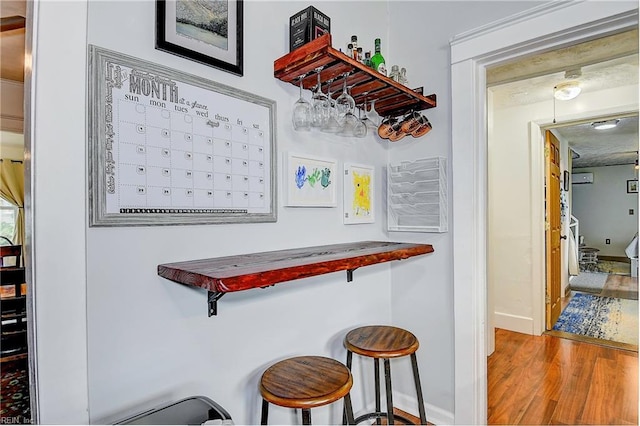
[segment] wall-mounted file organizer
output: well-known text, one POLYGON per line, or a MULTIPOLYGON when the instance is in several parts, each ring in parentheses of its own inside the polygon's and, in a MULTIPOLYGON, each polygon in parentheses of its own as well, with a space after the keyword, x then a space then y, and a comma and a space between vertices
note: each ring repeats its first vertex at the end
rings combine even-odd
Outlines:
POLYGON ((389 181, 387 190, 388 198, 388 231, 423 232, 446 232, 448 228, 447 211, 447 182, 446 159, 442 157, 435 157, 389 164, 387 176, 389 181))

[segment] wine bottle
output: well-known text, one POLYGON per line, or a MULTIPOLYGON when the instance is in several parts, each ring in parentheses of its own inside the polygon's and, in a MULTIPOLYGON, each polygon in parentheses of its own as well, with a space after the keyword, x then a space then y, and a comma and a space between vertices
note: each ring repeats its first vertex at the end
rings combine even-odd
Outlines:
POLYGON ((386 76, 387 74, 385 60, 381 52, 381 41, 378 37, 375 40, 375 54, 371 58, 371 65, 373 69, 386 76))

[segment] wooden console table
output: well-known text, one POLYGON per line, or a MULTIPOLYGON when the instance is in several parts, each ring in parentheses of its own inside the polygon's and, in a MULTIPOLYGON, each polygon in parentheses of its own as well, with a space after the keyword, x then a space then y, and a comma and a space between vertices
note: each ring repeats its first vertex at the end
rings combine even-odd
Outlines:
POLYGON ((208 289, 209 316, 217 315, 217 301, 226 293, 270 286, 279 283, 343 270, 347 270, 347 281, 353 281, 353 271, 359 267, 412 257, 433 252, 433 246, 426 244, 372 241, 339 244, 273 251, 232 256, 180 262, 158 265, 158 275, 177 283, 208 289))

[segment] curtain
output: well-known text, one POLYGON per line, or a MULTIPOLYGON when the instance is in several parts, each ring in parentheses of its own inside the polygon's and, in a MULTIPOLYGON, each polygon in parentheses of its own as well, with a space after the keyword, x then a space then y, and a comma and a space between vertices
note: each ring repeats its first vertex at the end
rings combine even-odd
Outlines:
POLYGON ((15 245, 24 245, 25 235, 24 198, 24 166, 22 162, 7 160, 0 160, 0 196, 8 202, 18 207, 15 230, 12 240, 15 245))

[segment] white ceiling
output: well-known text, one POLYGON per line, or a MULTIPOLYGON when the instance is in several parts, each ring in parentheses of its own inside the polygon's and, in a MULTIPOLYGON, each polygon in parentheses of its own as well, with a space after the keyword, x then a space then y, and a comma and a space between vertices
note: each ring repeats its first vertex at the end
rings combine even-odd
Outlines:
MULTIPOLYGON (((584 94, 617 87, 638 85, 639 59, 638 53, 631 55, 581 67, 581 76, 573 79, 578 81, 584 94)), ((502 107, 517 106, 552 100, 554 86, 566 80, 564 71, 501 84, 491 87, 494 104, 502 107)))
MULTIPOLYGON (((606 130, 596 130, 588 123, 555 128, 553 132, 568 141, 570 146, 579 157, 573 160, 573 168, 628 164, 634 164, 638 156, 638 115, 634 117, 617 117, 621 120, 617 128, 606 130)), ((639 57, 636 53, 630 55, 580 67, 581 75, 573 79, 579 81, 583 94, 618 87, 629 87, 638 91, 639 57)), ((502 107, 513 107, 553 100, 553 87, 565 79, 565 72, 554 72, 525 79, 495 85, 491 87, 494 105, 502 107)))
POLYGON ((629 164, 634 164, 638 156, 638 115, 621 118, 615 129, 599 130, 593 129, 590 123, 569 126, 553 129, 553 133, 567 140, 575 155, 572 164, 572 168, 592 167, 629 164))

